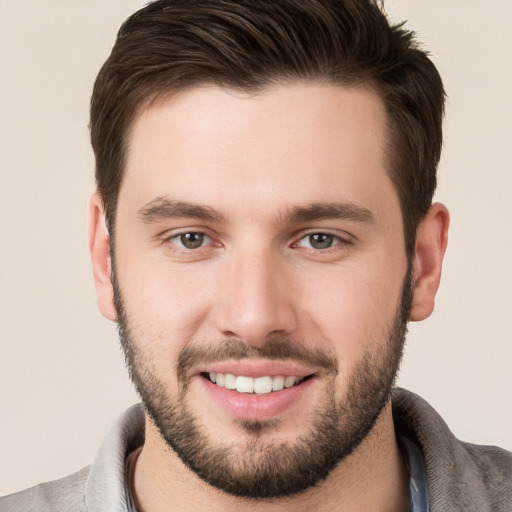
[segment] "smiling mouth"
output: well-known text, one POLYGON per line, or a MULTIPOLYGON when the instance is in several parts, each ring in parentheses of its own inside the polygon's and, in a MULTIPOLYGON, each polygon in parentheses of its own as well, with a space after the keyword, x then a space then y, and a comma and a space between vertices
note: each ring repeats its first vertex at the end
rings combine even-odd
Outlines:
POLYGON ((314 374, 305 377, 289 376, 269 376, 253 377, 215 372, 201 373, 202 376, 218 386, 241 393, 264 395, 267 394, 296 386, 308 379, 314 376, 314 374))

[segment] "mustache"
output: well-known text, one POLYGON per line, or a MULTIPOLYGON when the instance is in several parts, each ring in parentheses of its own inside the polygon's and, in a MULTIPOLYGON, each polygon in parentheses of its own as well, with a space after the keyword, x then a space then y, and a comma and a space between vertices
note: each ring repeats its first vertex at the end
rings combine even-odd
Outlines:
POLYGON ((261 359, 276 360, 292 360, 308 366, 314 366, 328 373, 338 374, 338 363, 333 354, 324 348, 308 348, 298 342, 285 338, 274 337, 261 347, 250 345, 238 339, 226 339, 213 346, 188 345, 182 348, 178 356, 176 367, 176 372, 179 380, 185 387, 190 379, 192 371, 199 366, 227 360, 261 359))

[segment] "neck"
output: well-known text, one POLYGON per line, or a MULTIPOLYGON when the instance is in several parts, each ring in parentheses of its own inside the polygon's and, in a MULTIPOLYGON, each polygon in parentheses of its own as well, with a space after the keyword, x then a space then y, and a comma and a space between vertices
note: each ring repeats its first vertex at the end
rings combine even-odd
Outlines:
POLYGON ((171 509, 199 512, 204 511, 241 512, 250 511, 262 512, 285 511, 304 512, 344 511, 359 512, 371 510, 377 512, 394 512, 407 510, 409 495, 409 475, 396 441, 390 402, 381 414, 372 432, 354 452, 339 464, 323 482, 300 494, 291 497, 260 501, 233 497, 208 485, 189 470, 166 444, 150 421, 146 419, 146 441, 136 464, 133 487, 138 512, 162 512, 171 509))

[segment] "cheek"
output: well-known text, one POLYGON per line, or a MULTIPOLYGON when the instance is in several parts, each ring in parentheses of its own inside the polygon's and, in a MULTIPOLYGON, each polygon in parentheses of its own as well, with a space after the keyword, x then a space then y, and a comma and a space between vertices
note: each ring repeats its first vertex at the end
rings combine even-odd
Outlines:
POLYGON ((302 324, 305 334, 305 338, 325 344, 335 351, 341 371, 345 370, 345 374, 353 368, 365 353, 378 351, 388 340, 388 334, 400 303, 403 277, 400 272, 390 273, 376 272, 373 267, 347 268, 324 276, 313 276, 308 282, 316 285, 307 284, 303 287, 300 300, 302 324))
POLYGON ((134 265, 126 259, 118 270, 121 293, 131 332, 140 348, 146 353, 151 354, 155 365, 167 368, 175 363, 177 354, 191 339, 196 337, 209 310, 212 283, 200 272, 192 272, 185 268, 177 271, 164 264, 160 265, 156 264, 144 265, 140 260, 134 265))

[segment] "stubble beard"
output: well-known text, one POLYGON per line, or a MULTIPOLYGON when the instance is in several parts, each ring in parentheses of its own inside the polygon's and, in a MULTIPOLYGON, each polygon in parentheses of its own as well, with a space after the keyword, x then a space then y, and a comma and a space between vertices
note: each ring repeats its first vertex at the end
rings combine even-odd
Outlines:
POLYGON ((260 349, 249 346, 238 340, 226 340, 213 350, 190 346, 181 350, 176 367, 181 388, 176 397, 170 396, 165 385, 154 372, 152 362, 140 349, 137 338, 130 329, 114 267, 112 277, 120 338, 129 372, 147 414, 167 444, 188 468, 204 481, 216 488, 237 497, 260 500, 287 497, 303 492, 325 479, 338 464, 349 456, 371 433, 384 408, 388 403, 402 357, 412 296, 412 278, 409 270, 404 280, 401 301, 384 336, 388 343, 374 343, 374 347, 384 347, 384 352, 366 352, 354 370, 343 400, 336 399, 334 378, 338 371, 337 364, 330 353, 321 349, 312 351, 285 338, 275 338, 260 349), (238 422, 238 428, 245 434, 244 441, 222 445, 206 433, 200 421, 189 408, 187 394, 190 381, 189 371, 194 363, 226 359, 242 359, 253 356, 274 359, 297 359, 314 364, 325 361, 327 391, 323 401, 313 413, 314 420, 304 434, 292 442, 278 440, 279 420, 238 422))

